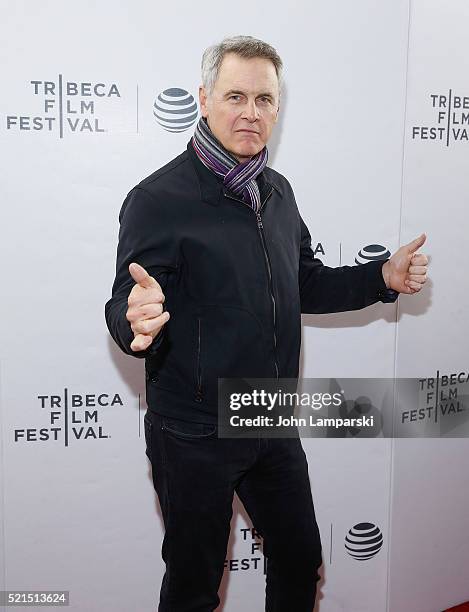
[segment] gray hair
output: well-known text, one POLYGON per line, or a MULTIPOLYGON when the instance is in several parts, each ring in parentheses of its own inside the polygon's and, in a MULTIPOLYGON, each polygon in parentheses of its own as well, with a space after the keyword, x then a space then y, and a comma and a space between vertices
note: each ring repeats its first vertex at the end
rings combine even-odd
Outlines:
POLYGON ((202 83, 208 94, 212 93, 219 71, 224 56, 228 53, 234 53, 245 58, 264 58, 270 60, 274 64, 279 84, 279 97, 281 92, 283 84, 283 63, 275 48, 262 40, 249 36, 236 36, 225 38, 220 43, 210 46, 204 51, 201 64, 202 78, 202 83))

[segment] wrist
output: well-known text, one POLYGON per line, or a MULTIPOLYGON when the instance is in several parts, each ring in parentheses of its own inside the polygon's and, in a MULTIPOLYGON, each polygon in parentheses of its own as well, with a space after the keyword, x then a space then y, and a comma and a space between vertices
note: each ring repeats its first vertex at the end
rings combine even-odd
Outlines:
POLYGON ((390 266, 389 261, 385 261, 383 265, 381 270, 383 279, 385 284, 388 290, 390 287, 390 272, 389 268, 390 266))

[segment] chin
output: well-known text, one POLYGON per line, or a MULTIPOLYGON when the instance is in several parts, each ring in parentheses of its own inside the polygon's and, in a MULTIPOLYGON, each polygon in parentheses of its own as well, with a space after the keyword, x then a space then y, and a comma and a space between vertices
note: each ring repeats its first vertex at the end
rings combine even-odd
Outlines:
POLYGON ((254 147, 247 147, 240 149, 242 150, 237 150, 235 154, 238 156, 245 157, 251 157, 255 155, 261 151, 263 147, 256 147, 252 146, 254 147))

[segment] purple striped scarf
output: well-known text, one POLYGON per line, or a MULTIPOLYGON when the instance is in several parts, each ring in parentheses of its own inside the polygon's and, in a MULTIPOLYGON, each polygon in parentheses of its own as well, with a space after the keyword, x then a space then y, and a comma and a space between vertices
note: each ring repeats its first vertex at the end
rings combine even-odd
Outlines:
POLYGON ((252 208, 255 212, 259 211, 261 205, 259 188, 255 179, 263 170, 267 163, 268 153, 265 146, 261 151, 246 161, 241 163, 228 151, 224 147, 212 132, 205 118, 201 117, 196 126, 192 141, 194 149, 203 164, 223 179, 223 185, 236 194, 241 196, 252 208))

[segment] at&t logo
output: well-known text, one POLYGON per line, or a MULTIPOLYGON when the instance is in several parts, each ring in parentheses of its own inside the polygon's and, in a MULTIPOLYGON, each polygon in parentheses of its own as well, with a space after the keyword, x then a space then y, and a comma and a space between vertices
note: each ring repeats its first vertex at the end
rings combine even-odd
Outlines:
POLYGON ((355 559, 361 561, 370 559, 376 555, 380 550, 383 543, 383 536, 379 528, 372 523, 364 522, 355 525, 350 529, 345 539, 345 547, 349 555, 355 559))
POLYGON ((367 263, 371 261, 384 260, 388 259, 391 255, 390 251, 386 247, 379 244, 371 244, 362 248, 358 253, 355 258, 355 264, 362 264, 367 263))
POLYGON ((157 123, 163 127, 166 131, 173 132, 183 132, 192 126, 195 122, 198 114, 197 105, 194 98, 189 92, 184 89, 178 88, 169 88, 160 93, 154 103, 153 109, 153 113, 157 123))

